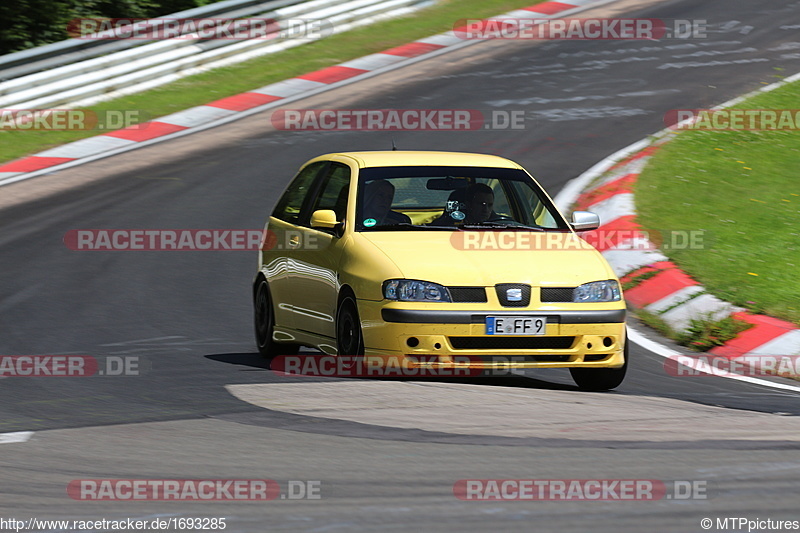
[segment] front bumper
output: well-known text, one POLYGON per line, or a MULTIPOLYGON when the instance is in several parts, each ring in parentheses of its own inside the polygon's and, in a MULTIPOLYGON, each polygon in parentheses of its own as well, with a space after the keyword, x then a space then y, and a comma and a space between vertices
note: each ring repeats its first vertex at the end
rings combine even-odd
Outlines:
POLYGON ((625 328, 625 314, 624 303, 598 304, 595 309, 557 308, 533 309, 528 308, 492 310, 426 308, 408 303, 392 303, 361 300, 358 302, 365 344, 365 355, 375 358, 398 358, 409 368, 477 368, 489 370, 499 370, 513 368, 619 368, 624 364, 625 328), (486 335, 486 316, 546 316, 547 320, 545 336, 527 336, 486 335))

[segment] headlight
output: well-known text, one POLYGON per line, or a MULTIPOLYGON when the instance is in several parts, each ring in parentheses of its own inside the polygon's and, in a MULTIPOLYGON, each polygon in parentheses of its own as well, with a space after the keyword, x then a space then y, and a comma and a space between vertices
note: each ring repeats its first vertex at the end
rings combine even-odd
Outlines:
POLYGON ((389 280, 384 282, 383 291, 384 297, 390 300, 407 301, 416 301, 447 302, 451 301, 448 290, 444 286, 434 283, 415 280, 389 280))
POLYGON ((621 298, 621 292, 618 282, 614 280, 601 281, 586 283, 574 289, 573 294, 573 302, 606 302, 619 301, 621 298))

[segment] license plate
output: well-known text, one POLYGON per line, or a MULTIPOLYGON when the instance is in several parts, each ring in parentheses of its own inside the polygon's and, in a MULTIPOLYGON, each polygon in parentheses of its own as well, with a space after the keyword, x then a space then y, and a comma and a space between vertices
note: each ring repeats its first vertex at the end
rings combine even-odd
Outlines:
POLYGON ((540 316, 510 316, 496 317, 488 316, 486 319, 486 335, 544 335, 546 331, 546 317, 540 316))

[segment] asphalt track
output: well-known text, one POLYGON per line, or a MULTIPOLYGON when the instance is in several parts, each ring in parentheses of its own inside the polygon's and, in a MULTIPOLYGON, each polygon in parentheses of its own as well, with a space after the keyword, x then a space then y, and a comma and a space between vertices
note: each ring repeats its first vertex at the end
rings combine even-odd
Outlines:
MULTIPOLYGON (((591 420, 579 417, 557 430, 527 426, 525 435, 486 434, 462 420, 439 429, 401 427, 392 420, 367 424, 357 417, 317 416, 271 402, 271 408, 241 400, 226 386, 284 384, 258 357, 252 341, 250 286, 257 258, 253 252, 75 252, 64 247, 63 234, 72 229, 126 228, 171 229, 196 228, 259 229, 283 188, 301 163, 322 152, 387 149, 393 137, 399 148, 489 152, 514 159, 534 173, 551 194, 599 160, 662 127, 666 110, 710 107, 800 70, 798 30, 780 28, 798 20, 798 1, 764 0, 742 3, 685 1, 620 1, 580 16, 707 19, 711 29, 706 39, 645 41, 486 42, 292 104, 290 108, 370 108, 525 110, 526 129, 459 132, 282 132, 271 128, 268 112, 210 130, 0 189, 0 258, 0 355, 63 354, 139 357, 146 371, 140 377, 8 378, 0 380, 0 432, 38 431, 28 442, 1 444, 0 517, 102 518, 173 516, 226 516, 229 531, 304 530, 387 530, 700 531, 700 518, 735 516, 797 520, 800 467, 800 394, 716 378, 677 378, 664 373, 662 358, 634 344, 630 376, 616 392, 598 396, 579 393, 563 373, 551 372, 481 383, 494 398, 495 418, 513 429, 518 406, 504 408, 506 392, 528 395, 532 409, 571 402, 576 416, 595 403, 621 419, 656 401, 689 417, 710 417, 710 406, 724 407, 728 429, 719 439, 695 435, 671 418, 595 425, 591 437, 569 438, 591 420), (260 503, 78 502, 65 496, 68 481, 85 478, 257 478, 322 481, 322 500, 260 503), (701 480, 708 483, 708 500, 640 502, 462 502, 453 496, 453 482, 476 478, 701 480), (645 424, 641 438, 618 436, 620 426, 631 432, 645 424), (783 423, 788 431, 783 437, 773 430, 783 423)), ((304 396, 313 398, 321 379, 294 380, 304 396)), ((394 382, 386 388, 386 398, 403 404, 394 382)), ((422 419, 434 407, 414 404, 409 410, 422 419)), ((430 394, 446 402, 449 382, 430 394)), ((343 391, 353 394, 352 383, 341 381, 343 391)))

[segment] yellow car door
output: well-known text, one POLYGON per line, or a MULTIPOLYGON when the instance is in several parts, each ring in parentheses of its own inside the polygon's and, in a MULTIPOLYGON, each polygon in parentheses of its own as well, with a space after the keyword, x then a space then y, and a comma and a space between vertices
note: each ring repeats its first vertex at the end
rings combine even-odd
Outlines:
POLYGON ((303 208, 310 200, 309 196, 318 174, 326 168, 327 162, 319 161, 303 167, 294 178, 285 192, 276 204, 267 227, 267 233, 261 252, 261 269, 265 272, 270 290, 275 322, 279 327, 294 328, 296 314, 293 310, 295 303, 295 290, 293 286, 293 275, 296 268, 296 256, 302 236, 301 217, 304 212, 303 208))
POLYGON ((337 220, 344 222, 346 217, 351 177, 350 166, 333 160, 313 193, 313 199, 301 224, 299 242, 293 253, 294 265, 291 275, 291 282, 295 304, 294 317, 296 329, 331 338, 335 338, 335 320, 336 306, 339 288, 338 265, 344 243, 334 230, 310 227, 310 218, 315 210, 331 210, 335 212, 337 220))

